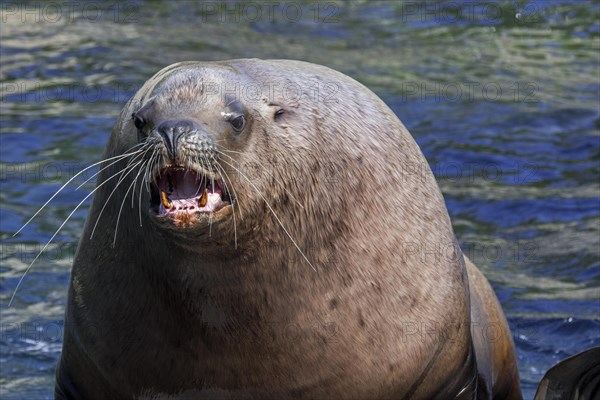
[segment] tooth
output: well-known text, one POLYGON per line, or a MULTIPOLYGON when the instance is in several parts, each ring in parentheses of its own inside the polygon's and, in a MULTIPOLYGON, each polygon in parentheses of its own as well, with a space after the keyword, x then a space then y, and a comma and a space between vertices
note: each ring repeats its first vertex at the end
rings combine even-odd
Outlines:
POLYGON ((208 197, 208 189, 205 188, 202 197, 198 200, 198 204, 200 207, 204 207, 207 203, 208 197))
POLYGON ((161 191, 161 197, 162 203, 165 208, 169 209, 172 207, 172 203, 169 200, 166 193, 163 191, 161 191))

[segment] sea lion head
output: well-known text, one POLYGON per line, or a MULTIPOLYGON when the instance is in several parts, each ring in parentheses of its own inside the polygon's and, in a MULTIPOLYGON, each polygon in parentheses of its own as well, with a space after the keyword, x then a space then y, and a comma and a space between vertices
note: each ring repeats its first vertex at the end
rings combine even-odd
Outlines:
POLYGON ((268 151, 260 151, 254 148, 269 121, 269 111, 276 114, 277 110, 226 89, 240 87, 249 80, 233 68, 218 64, 202 63, 179 63, 160 71, 141 88, 124 109, 111 137, 106 154, 109 158, 125 154, 132 154, 122 161, 121 171, 136 164, 127 180, 133 182, 133 193, 139 185, 139 194, 144 196, 141 212, 145 218, 167 234, 176 234, 189 239, 203 237, 209 234, 214 238, 221 232, 232 238, 247 225, 240 222, 245 211, 255 215, 252 193, 262 195, 259 181, 244 172, 246 165, 264 165, 268 151))
MULTIPOLYGON (((234 243, 258 237, 284 243, 293 237, 299 241, 308 236, 322 244, 350 229, 360 235, 360 218, 378 208, 389 216, 389 204, 412 201, 399 194, 395 198, 377 199, 386 185, 395 186, 401 161, 427 166, 422 158, 414 155, 414 142, 383 102, 357 82, 325 67, 303 69, 304 63, 283 63, 254 60, 234 60, 226 63, 186 62, 167 67, 146 82, 124 109, 111 137, 106 154, 108 158, 130 153, 129 165, 138 164, 127 179, 138 183, 132 185, 132 193, 145 187, 143 204, 150 204, 140 212, 162 231, 190 239, 220 239, 234 243)), ((406 189, 405 196, 419 196, 418 191, 406 189)), ((408 189, 411 182, 403 182, 408 189)))
POLYGON ((141 159, 149 185, 150 199, 149 215, 153 222, 163 227, 187 230, 199 230, 209 225, 227 220, 232 217, 236 205, 235 188, 238 184, 236 174, 238 154, 243 154, 244 145, 250 138, 255 112, 240 99, 231 95, 217 96, 208 94, 206 86, 209 78, 219 78, 219 82, 232 79, 224 77, 228 71, 221 71, 220 75, 209 69, 195 68, 174 72, 146 96, 131 116, 129 133, 134 130, 143 155, 141 159))

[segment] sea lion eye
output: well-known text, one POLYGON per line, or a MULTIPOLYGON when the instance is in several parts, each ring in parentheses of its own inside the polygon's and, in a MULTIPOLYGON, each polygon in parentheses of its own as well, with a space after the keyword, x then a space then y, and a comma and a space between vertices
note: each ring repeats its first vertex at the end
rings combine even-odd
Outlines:
POLYGON ((244 115, 240 115, 230 120, 230 122, 236 132, 238 132, 242 130, 245 124, 245 119, 244 115))
POLYGON ((244 108, 241 102, 237 99, 229 95, 225 98, 227 102, 224 109, 221 113, 222 118, 231 124, 233 128, 236 133, 240 133, 243 129, 245 125, 245 119, 244 108))
POLYGON ((134 122, 135 127, 139 130, 142 130, 145 124, 145 121, 140 117, 134 113, 133 115, 132 113, 132 118, 134 122))

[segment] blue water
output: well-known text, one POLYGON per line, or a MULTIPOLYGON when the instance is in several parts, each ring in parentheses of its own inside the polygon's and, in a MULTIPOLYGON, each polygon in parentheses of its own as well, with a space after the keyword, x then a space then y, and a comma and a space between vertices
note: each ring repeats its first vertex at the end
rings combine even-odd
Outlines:
POLYGON ((462 248, 491 281, 510 323, 517 348, 524 397, 532 398, 539 379, 550 366, 567 356, 600 343, 600 37, 598 1, 427 2, 429 8, 414 8, 415 2, 353 1, 345 2, 293 2, 304 11, 300 19, 282 17, 281 11, 292 2, 280 2, 274 18, 215 14, 203 6, 225 2, 131 2, 117 5, 81 2, 72 12, 57 14, 44 3, 15 4, 0 11, 0 81, 0 232, 2 243, 0 274, 0 396, 4 399, 51 399, 54 367, 61 348, 62 324, 70 266, 90 201, 77 211, 25 277, 11 308, 5 307, 24 271, 75 206, 94 188, 92 183, 66 190, 18 236, 11 237, 72 174, 99 160, 117 114, 136 89, 157 70, 176 61, 252 57, 301 59, 326 65, 355 77, 382 97, 411 131, 436 174, 462 248))

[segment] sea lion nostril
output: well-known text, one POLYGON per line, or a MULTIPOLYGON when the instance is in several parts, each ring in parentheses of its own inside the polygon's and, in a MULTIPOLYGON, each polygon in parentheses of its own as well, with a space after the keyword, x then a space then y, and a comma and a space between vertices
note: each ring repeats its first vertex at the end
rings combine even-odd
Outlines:
POLYGON ((181 137, 186 134, 198 130, 197 126, 192 122, 188 120, 168 120, 159 124, 157 128, 158 134, 164 139, 166 147, 171 157, 174 158, 177 152, 178 143, 181 137))

